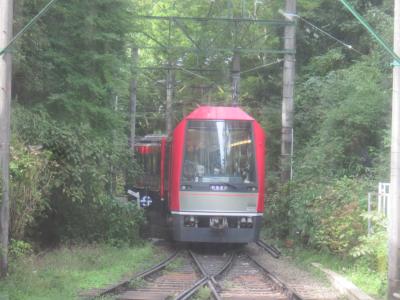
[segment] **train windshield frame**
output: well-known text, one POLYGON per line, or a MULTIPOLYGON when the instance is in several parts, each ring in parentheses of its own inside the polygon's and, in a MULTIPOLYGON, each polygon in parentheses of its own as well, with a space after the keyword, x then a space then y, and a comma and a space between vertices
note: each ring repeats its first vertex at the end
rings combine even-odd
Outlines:
POLYGON ((187 125, 185 137, 184 156, 184 160, 181 177, 183 183, 195 184, 199 185, 203 184, 208 185, 214 183, 223 183, 238 187, 245 185, 257 185, 257 181, 254 138, 253 131, 253 125, 251 121, 229 120, 190 120, 187 125))

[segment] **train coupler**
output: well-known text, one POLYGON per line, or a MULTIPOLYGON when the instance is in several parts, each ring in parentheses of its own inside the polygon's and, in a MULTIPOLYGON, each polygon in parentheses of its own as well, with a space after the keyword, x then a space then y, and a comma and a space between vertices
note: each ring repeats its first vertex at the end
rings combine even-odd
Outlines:
POLYGON ((216 229, 221 229, 228 228, 228 222, 227 217, 210 217, 210 222, 209 224, 211 228, 216 229))

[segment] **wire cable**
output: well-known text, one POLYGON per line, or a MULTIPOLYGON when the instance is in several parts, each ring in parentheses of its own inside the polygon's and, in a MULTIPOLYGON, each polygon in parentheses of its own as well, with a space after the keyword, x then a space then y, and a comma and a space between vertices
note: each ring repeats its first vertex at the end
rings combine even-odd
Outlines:
POLYGON ((211 81, 210 79, 206 77, 191 71, 186 69, 182 67, 178 67, 176 68, 184 72, 192 75, 199 78, 203 79, 207 81, 211 81))
POLYGON ((0 50, 0 56, 1 56, 14 44, 16 40, 32 26, 41 16, 47 12, 47 10, 58 0, 51 0, 48 4, 41 9, 38 14, 29 21, 23 28, 23 29, 18 32, 11 40, 6 46, 5 48, 1 49, 0 50))
POLYGON ((397 65, 399 65, 400 63, 400 58, 397 54, 380 35, 376 32, 375 31, 365 19, 362 15, 361 15, 352 7, 350 3, 345 0, 340 0, 340 1, 353 15, 368 31, 378 42, 392 57, 397 65))
POLYGON ((273 62, 266 64, 255 67, 241 72, 239 73, 242 74, 247 73, 252 71, 260 69, 266 67, 277 64, 281 63, 284 60, 282 59, 278 59, 274 62, 273 62))
POLYGON ((301 16, 296 14, 297 15, 292 15, 298 18, 302 21, 316 30, 327 36, 332 39, 344 46, 346 48, 354 51, 361 55, 363 55, 363 53, 356 49, 350 44, 346 43, 343 41, 337 38, 328 32, 322 29, 316 25, 310 22, 301 16))

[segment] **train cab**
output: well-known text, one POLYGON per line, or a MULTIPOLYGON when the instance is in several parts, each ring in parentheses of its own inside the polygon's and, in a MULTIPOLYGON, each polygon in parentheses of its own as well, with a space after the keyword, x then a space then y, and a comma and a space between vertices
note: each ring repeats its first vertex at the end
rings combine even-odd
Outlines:
POLYGON ((192 112, 179 123, 170 136, 147 136, 139 140, 135 147, 138 159, 142 165, 144 173, 136 182, 136 190, 140 191, 140 205, 148 210, 149 221, 150 225, 159 224, 153 232, 158 232, 162 228, 171 228, 173 240, 187 242, 238 243, 246 243, 258 240, 264 209, 264 178, 265 134, 259 123, 238 107, 202 106, 192 112))
POLYGON ((203 242, 244 243, 258 240, 264 207, 264 171, 265 135, 260 125, 251 117, 238 107, 224 107, 202 106, 194 111, 178 124, 173 133, 171 144, 171 166, 169 187, 169 205, 173 223, 173 236, 176 241, 203 242))

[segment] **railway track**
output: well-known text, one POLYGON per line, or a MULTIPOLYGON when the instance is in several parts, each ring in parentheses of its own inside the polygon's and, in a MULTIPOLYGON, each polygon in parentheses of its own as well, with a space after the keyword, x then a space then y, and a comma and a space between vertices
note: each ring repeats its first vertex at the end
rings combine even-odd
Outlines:
POLYGON ((138 274, 128 282, 124 282, 119 286, 114 286, 109 290, 104 290, 101 295, 112 293, 115 300, 149 300, 174 299, 178 300, 193 299, 218 299, 243 300, 247 299, 266 300, 303 299, 280 280, 262 266, 257 260, 244 250, 235 248, 228 250, 215 248, 211 249, 204 248, 202 249, 185 249, 177 250, 165 260, 149 269, 138 274))

